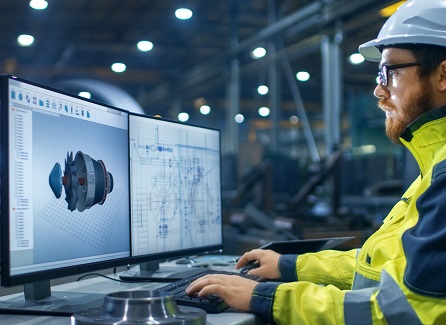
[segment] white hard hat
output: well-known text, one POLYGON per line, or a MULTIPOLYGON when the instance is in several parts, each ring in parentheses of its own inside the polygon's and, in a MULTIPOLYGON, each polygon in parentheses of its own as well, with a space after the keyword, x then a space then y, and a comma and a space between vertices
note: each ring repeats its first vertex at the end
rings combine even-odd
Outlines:
POLYGON ((446 46, 446 0, 409 0, 399 7, 399 8, 384 24, 379 33, 377 38, 359 46, 359 50, 366 60, 379 62, 381 58, 381 53, 378 47, 382 46, 402 44, 427 44, 441 46, 446 46))

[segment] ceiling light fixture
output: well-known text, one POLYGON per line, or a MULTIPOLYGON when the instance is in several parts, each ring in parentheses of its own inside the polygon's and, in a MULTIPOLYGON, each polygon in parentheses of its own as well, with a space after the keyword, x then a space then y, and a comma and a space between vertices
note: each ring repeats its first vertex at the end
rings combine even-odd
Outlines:
POLYGON ((17 39, 20 46, 29 46, 33 44, 34 42, 34 37, 31 35, 25 34, 21 34, 23 35, 19 35, 17 39))
POLYGON ((117 73, 121 73, 125 71, 126 69, 126 65, 123 63, 113 63, 111 67, 112 71, 116 72, 117 73))
POLYGON ((299 123, 299 119, 296 115, 292 115, 289 119, 290 124, 295 125, 297 125, 299 123))
POLYGON ((211 110, 210 106, 206 105, 202 105, 200 108, 200 113, 204 115, 208 115, 209 114, 211 110))
POLYGON ((31 8, 35 9, 36 10, 43 10, 47 8, 48 4, 48 2, 44 0, 31 0, 29 4, 31 8))
POLYGON ((190 19, 192 17, 193 13, 190 9, 184 8, 180 8, 175 11, 175 15, 178 19, 185 20, 190 19))
POLYGON ((260 107, 258 111, 258 114, 263 117, 266 117, 270 115, 270 110, 269 108, 264 106, 265 107, 260 107))
POLYGON ((243 123, 244 119, 244 116, 241 114, 237 114, 234 118, 235 122, 240 123, 238 124, 243 123))
POLYGON ((258 59, 264 57, 266 54, 266 49, 262 47, 259 47, 255 49, 251 52, 251 57, 255 59, 258 59))
POLYGON ((144 52, 147 52, 153 49, 153 43, 149 41, 140 41, 137 43, 137 47, 140 51, 144 52))
POLYGON ((189 114, 185 112, 182 112, 178 114, 178 120, 182 122, 185 122, 189 120, 189 114))
POLYGON ((304 71, 301 71, 296 74, 296 79, 303 82, 308 81, 310 78, 310 74, 308 72, 304 71))
POLYGON ((269 88, 265 85, 261 85, 257 88, 257 92, 261 95, 265 95, 269 92, 269 88))
POLYGON ((349 60, 351 63, 357 65, 355 64, 359 64, 363 62, 364 62, 365 59, 364 58, 360 53, 355 53, 351 55, 350 54, 349 60))

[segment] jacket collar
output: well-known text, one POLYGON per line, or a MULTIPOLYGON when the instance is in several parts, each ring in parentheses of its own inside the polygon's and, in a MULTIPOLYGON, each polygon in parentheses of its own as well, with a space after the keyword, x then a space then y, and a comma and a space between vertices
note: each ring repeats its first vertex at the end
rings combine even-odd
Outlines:
POLYGON ((421 174, 423 176, 431 166, 436 154, 440 149, 446 145, 446 105, 427 112, 423 114, 419 117, 404 130, 400 137, 401 142, 406 146, 413 155, 419 165, 421 174))

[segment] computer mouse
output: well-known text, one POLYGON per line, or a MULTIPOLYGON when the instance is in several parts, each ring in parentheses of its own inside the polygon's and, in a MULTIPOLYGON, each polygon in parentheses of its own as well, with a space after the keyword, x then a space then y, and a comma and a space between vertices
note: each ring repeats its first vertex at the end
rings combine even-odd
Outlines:
POLYGON ((248 273, 251 269, 254 269, 260 267, 260 263, 256 261, 252 260, 253 261, 250 261, 244 266, 240 269, 240 273, 244 274, 248 273))

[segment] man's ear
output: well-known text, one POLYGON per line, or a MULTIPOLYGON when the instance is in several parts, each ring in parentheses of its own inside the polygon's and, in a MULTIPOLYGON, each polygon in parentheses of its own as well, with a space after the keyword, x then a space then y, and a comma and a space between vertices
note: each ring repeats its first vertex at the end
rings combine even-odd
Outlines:
POLYGON ((439 76, 439 82, 438 86, 440 91, 446 92, 446 60, 445 60, 441 62, 438 69, 440 75, 439 76))

